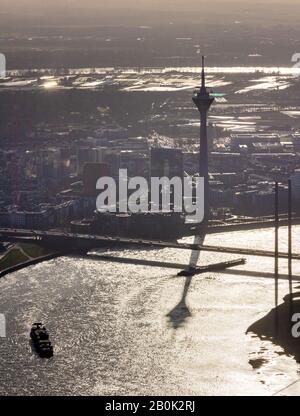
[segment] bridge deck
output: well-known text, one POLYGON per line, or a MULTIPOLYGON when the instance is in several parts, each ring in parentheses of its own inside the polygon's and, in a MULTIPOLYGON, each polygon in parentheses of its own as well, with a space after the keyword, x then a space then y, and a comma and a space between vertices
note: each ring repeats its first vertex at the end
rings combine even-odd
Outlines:
MULTIPOLYGON (((274 257, 274 252, 272 251, 252 249, 220 246, 204 245, 185 243, 146 240, 142 239, 134 239, 126 238, 84 234, 66 233, 55 231, 24 230, 20 229, 14 229, 0 228, 0 238, 13 238, 46 239, 68 240, 83 244, 87 242, 95 248, 100 244, 104 244, 135 245, 140 247, 167 248, 182 249, 198 251, 203 251, 225 253, 231 254, 248 255, 264 257, 274 257)), ((288 259, 288 253, 284 252, 279 252, 279 258, 288 259)), ((295 260, 300 260, 300 255, 294 253, 292 257, 295 260)))

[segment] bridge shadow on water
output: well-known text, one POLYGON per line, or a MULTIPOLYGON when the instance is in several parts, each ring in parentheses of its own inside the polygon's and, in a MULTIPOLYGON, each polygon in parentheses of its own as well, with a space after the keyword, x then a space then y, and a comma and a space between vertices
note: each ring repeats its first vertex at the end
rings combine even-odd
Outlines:
MULTIPOLYGON (((271 342, 282 347, 286 354, 294 356, 296 361, 300 363, 300 338, 293 338, 291 331, 292 326, 291 317, 291 313, 300 313, 300 292, 293 293, 293 298, 292 303, 288 294, 284 299, 284 303, 273 309, 264 317, 254 323, 247 329, 247 333, 252 333, 261 339, 273 341, 271 342)), ((156 267, 164 267, 172 269, 187 270, 195 268, 199 260, 201 251, 192 251, 188 267, 184 264, 165 262, 154 260, 131 258, 107 254, 102 252, 98 253, 89 253, 88 257, 94 260, 108 261, 117 263, 156 267)), ((187 305, 187 296, 193 280, 193 275, 185 277, 184 285, 181 297, 178 303, 166 316, 171 326, 176 330, 184 325, 188 318, 192 317, 192 313, 187 305)), ((274 274, 269 272, 230 269, 228 270, 217 271, 213 272, 231 275, 266 278, 274 279, 274 274)), ((204 237, 195 237, 195 244, 203 244, 204 237)), ((289 275, 281 274, 278 278, 287 280, 289 275)), ((300 276, 294 276, 294 280, 300 281, 300 276)))
MULTIPOLYGON (((283 303, 272 309, 269 313, 259 320, 254 323, 247 329, 246 333, 254 334, 262 340, 267 340, 272 342, 273 344, 281 347, 286 355, 294 357, 297 363, 300 363, 300 328, 298 329, 299 337, 293 337, 292 328, 296 323, 291 320, 293 314, 300 313, 300 292, 297 292, 292 295, 286 295, 283 303)), ((296 289, 300 289, 299 285, 296 289)))
MULTIPOLYGON (((246 332, 255 332, 256 328, 262 330, 263 328, 268 332, 268 336, 263 334, 262 333, 261 338, 268 338, 272 339, 276 331, 272 329, 270 330, 271 327, 270 322, 275 322, 276 313, 279 317, 278 321, 282 328, 292 321, 290 319, 291 312, 296 313, 300 313, 300 293, 293 293, 293 307, 290 311, 290 303, 289 296, 285 297, 285 303, 277 308, 271 311, 267 316, 251 326, 246 332), (298 296, 299 300, 296 300, 298 296)), ((177 329, 183 325, 188 318, 192 316, 192 315, 186 303, 186 300, 193 278, 192 276, 187 276, 185 282, 181 299, 177 305, 167 315, 174 329, 177 329)), ((268 278, 274 279, 274 273, 239 270, 231 270, 225 270, 221 272, 217 271, 213 273, 219 273, 231 275, 268 278)), ((300 338, 297 343, 297 339, 293 338, 299 349, 299 360, 300 358, 300 338)), ((278 278, 288 280, 288 275, 282 274, 278 278)), ((288 329, 288 333, 291 333, 291 324, 288 329)), ((285 335, 282 332, 281 335, 285 335)), ((259 337, 261 336, 257 333, 259 337)), ((300 335, 300 328, 299 333, 300 335)))
POLYGON ((187 276, 185 282, 181 300, 180 301, 166 316, 168 317, 170 322, 174 329, 177 329, 183 325, 188 318, 192 316, 192 315, 188 307, 187 308, 186 300, 189 289, 192 282, 192 276, 187 276))
POLYGON ((165 262, 154 260, 148 260, 135 258, 121 257, 115 256, 117 255, 97 254, 89 253, 88 256, 89 259, 96 260, 109 261, 109 262, 125 264, 145 266, 154 267, 158 267, 174 269, 182 270, 187 265, 175 263, 165 262))
MULTIPOLYGON (((195 268, 198 262, 200 255, 200 251, 196 250, 191 253, 190 261, 188 265, 184 264, 158 261, 157 260, 141 259, 117 256, 114 254, 107 254, 104 252, 96 253, 94 252, 88 253, 88 258, 95 260, 114 262, 115 263, 127 264, 156 267, 164 267, 172 269, 185 270, 190 270, 195 268)), ((192 315, 186 303, 186 299, 193 279, 193 275, 189 276, 186 276, 183 290, 181 298, 178 304, 166 315, 174 329, 177 329, 183 325, 188 318, 192 316, 192 315)), ((195 236, 194 244, 203 244, 205 236, 195 236)), ((149 251, 153 251, 153 247, 148 249, 149 251)), ((114 250, 115 254, 119 250, 114 250)), ((119 252, 122 252, 121 248, 119 252)))
MULTIPOLYGON (((133 258, 123 257, 119 257, 114 255, 110 255, 99 253, 100 254, 89 253, 87 257, 93 260, 107 261, 115 263, 137 265, 143 266, 158 267, 163 267, 172 269, 183 270, 188 268, 185 264, 165 262, 133 258)), ((191 317, 191 314, 186 304, 186 299, 192 280, 192 276, 187 276, 185 282, 181 300, 172 311, 167 314, 167 318, 168 317, 174 329, 178 328, 184 323, 187 318, 191 317)))
MULTIPOLYGON (((189 276, 186 276, 183 290, 181 298, 179 302, 166 316, 169 320, 170 323, 175 330, 183 326, 187 319, 191 317, 192 315, 187 305, 186 301, 189 290, 193 279, 193 275, 189 276)), ((191 254, 189 264, 186 269, 189 270, 193 269, 197 266, 200 256, 201 252, 197 250, 193 250, 191 254)), ((203 235, 194 237, 194 244, 203 245, 205 238, 205 232, 203 235)))

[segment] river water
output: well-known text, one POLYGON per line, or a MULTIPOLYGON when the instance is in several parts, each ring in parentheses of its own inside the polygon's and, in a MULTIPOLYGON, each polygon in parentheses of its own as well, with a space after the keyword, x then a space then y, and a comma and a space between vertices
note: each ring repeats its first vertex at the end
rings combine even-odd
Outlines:
MULTIPOLYGON (((227 272, 202 274, 191 279, 176 276, 177 270, 130 263, 136 259, 182 263, 188 263, 190 252, 172 249, 152 250, 138 250, 134 249, 114 250, 104 253, 128 260, 123 262, 104 261, 96 257, 64 257, 40 264, 7 276, 0 281, 0 312, 6 316, 7 336, 0 339, 0 394, 5 395, 93 395, 114 394, 210 395, 273 395, 298 379, 300 368, 293 356, 289 356, 284 344, 275 345, 271 340, 259 338, 255 333, 246 333, 248 328, 267 315, 274 306, 273 259, 249 257, 246 265, 227 272), (55 353, 53 358, 47 360, 39 358, 32 350, 29 340, 30 326, 35 321, 43 321, 49 330, 55 353)), ((238 232, 207 236, 206 244, 273 249, 273 229, 238 232)), ((200 264, 236 258, 239 256, 208 253, 201 253, 200 264)), ((300 382, 278 394, 299 395, 300 382)), ((288 291, 287 280, 280 280, 280 303, 288 291)), ((286 251, 287 233, 285 228, 280 231, 281 249, 286 251)), ((299 227, 295 227, 294 244, 297 253, 300 245, 299 227)), ((280 273, 287 274, 287 262, 283 259, 280 263, 280 273)), ((294 262, 294 273, 300 275, 300 262, 294 262)))

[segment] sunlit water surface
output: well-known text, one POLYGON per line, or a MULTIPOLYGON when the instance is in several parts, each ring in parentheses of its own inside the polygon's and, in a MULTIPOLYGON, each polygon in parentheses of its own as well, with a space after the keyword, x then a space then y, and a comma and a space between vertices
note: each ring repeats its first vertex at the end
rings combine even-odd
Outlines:
MULTIPOLYGON (((0 338, 0 394, 53 395, 153 394, 172 395, 228 395, 272 395, 298 378, 299 366, 293 358, 283 353, 283 349, 267 340, 261 340, 253 334, 246 334, 248 327, 268 313, 274 306, 273 260, 251 257, 245 266, 238 266, 238 272, 208 273, 194 277, 191 281, 176 276, 177 270, 101 260, 93 258, 64 257, 23 270, 0 280, 0 313, 5 314, 7 323, 7 338, 0 338), (30 325, 36 321, 43 321, 49 329, 55 352, 53 359, 41 359, 32 351, 29 341, 30 325)), ((269 229, 208 236, 205 243, 272 249, 273 231, 269 229)), ((171 249, 146 250, 126 249, 108 253, 123 258, 182 263, 189 262, 189 252, 171 249)), ((239 257, 235 255, 217 255, 213 253, 202 253, 199 264, 239 257)), ((300 394, 300 382, 285 390, 283 394, 300 394)), ((280 282, 280 300, 288 291, 287 281, 280 282)), ((300 241, 298 226, 295 230, 295 251, 299 253, 300 241)), ((286 250, 286 229, 281 230, 281 249, 286 250)), ((287 273, 287 261, 280 261, 280 273, 287 273)), ((300 275, 300 266, 294 262, 295 274, 300 275)))

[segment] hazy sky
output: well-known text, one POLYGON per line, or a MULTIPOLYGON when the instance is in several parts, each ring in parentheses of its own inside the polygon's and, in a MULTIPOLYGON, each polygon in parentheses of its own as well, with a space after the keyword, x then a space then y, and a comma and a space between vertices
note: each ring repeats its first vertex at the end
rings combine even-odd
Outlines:
POLYGON ((59 22, 66 25, 87 23, 86 18, 90 18, 100 24, 106 24, 105 18, 110 18, 108 24, 115 23, 120 24, 120 20, 124 15, 126 24, 135 21, 140 18, 141 24, 146 23, 154 24, 172 20, 178 23, 201 22, 205 21, 219 23, 237 20, 241 20, 245 23, 254 23, 267 21, 272 24, 289 24, 296 25, 300 11, 300 0, 50 0, 19 0, 15 2, 11 0, 0 0, 0 16, 4 22, 6 14, 22 17, 32 18, 36 16, 44 17, 40 24, 44 24, 49 20, 53 25, 53 17, 59 17, 59 22))
POLYGON ((89 65, 99 66, 104 65, 131 65, 133 57, 137 65, 152 65, 155 59, 155 65, 161 65, 161 58, 170 54, 176 64, 188 54, 189 62, 197 62, 198 56, 192 42, 189 49, 186 43, 179 43, 178 39, 189 38, 211 55, 211 62, 231 65, 238 56, 259 56, 268 64, 283 64, 290 63, 290 57, 300 49, 299 32, 300 0, 16 0, 0 0, 0 45, 9 56, 12 68, 30 67, 33 62, 35 66, 53 65, 54 61, 66 65, 81 65, 82 59, 78 57, 77 49, 91 48, 84 52, 89 58, 89 65), (98 51, 99 43, 103 37, 115 39, 110 45, 107 41, 98 51), (68 54, 63 53, 56 42, 64 42, 68 54), (5 39, 16 38, 17 42, 21 42, 17 48, 5 39), (148 41, 146 51, 143 42, 136 42, 142 36, 148 41), (50 43, 45 42, 44 37, 52 38, 50 43), (34 42, 29 41, 22 41, 34 37, 34 42), (61 36, 62 41, 57 41, 57 36, 61 36), (52 48, 50 55, 46 48, 52 48), (95 57, 94 48, 99 52, 95 57), (28 49, 21 49, 20 45, 24 46, 28 49), (25 50, 30 52, 27 57, 25 50), (4 40, 1 46, 1 36, 4 40))
POLYGON ((299 4, 299 0, 228 0, 108 0, 36 0, 19 0, 16 2, 9 0, 0 0, 0 13, 11 12, 23 13, 27 10, 33 11, 35 10, 40 12, 69 7, 72 8, 77 8, 110 9, 123 8, 149 9, 153 9, 153 8, 165 10, 169 8, 185 10, 192 8, 193 9, 211 9, 214 5, 221 4, 225 7, 232 5, 237 8, 252 7, 258 7, 253 5, 262 5, 266 4, 277 7, 283 6, 288 4, 293 5, 299 4))

